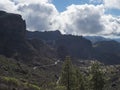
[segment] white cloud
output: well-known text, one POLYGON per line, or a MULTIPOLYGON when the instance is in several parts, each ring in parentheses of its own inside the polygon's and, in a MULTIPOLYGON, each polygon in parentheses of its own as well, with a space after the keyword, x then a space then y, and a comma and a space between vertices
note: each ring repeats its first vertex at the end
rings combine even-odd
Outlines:
POLYGON ((104 32, 102 32, 103 36, 104 34, 107 35, 116 35, 117 36, 120 32, 120 18, 118 17, 114 17, 111 15, 105 15, 103 16, 102 17, 102 23, 104 24, 105 28, 104 32))
POLYGON ((17 12, 16 9, 17 11, 17 7, 14 2, 12 2, 9 0, 0 0, 0 10, 3 10, 11 12, 17 12))
POLYGON ((103 4, 106 8, 113 9, 120 9, 120 0, 90 0, 88 1, 92 4, 103 4))
POLYGON ((54 29, 53 26, 53 22, 52 24, 53 19, 58 13, 55 7, 54 6, 54 5, 47 3, 40 3, 38 4, 32 4, 21 6, 20 6, 18 10, 19 10, 25 19, 27 23, 27 27, 31 30, 39 30, 37 31, 41 30, 42 31, 47 30, 54 29))
POLYGON ((93 5, 89 5, 85 4, 87 5, 72 5, 68 7, 67 6, 67 10, 61 13, 60 16, 60 17, 58 21, 60 21, 59 24, 60 22, 63 23, 59 25, 61 25, 60 30, 61 28, 62 32, 72 34, 79 35, 83 34, 81 35, 109 35, 107 36, 112 35, 120 35, 119 32, 120 34, 120 18, 118 17, 114 17, 111 15, 106 15, 105 13, 105 9, 103 5, 96 5, 98 6, 93 5))
MULTIPOLYGON (((66 33, 78 35, 119 35, 120 33, 120 18, 118 17, 114 17, 111 15, 107 15, 104 13, 106 9, 105 8, 103 4, 99 5, 91 5, 85 4, 87 5, 72 5, 68 6, 66 10, 63 12, 58 12, 58 11, 54 5, 52 4, 50 0, 0 0, 0 10, 4 10, 9 12, 13 12, 20 13, 26 21, 27 25, 27 28, 30 30, 44 31, 45 30, 54 30, 59 29, 62 33, 66 33)), ((107 5, 105 6, 107 7, 111 4, 107 5)), ((104 3, 106 4, 108 2, 104 3)), ((116 3, 119 4, 119 2, 116 3)))
POLYGON ((53 4, 52 5, 50 0, 5 0, 7 1, 2 0, 1 2, 0 0, 0 10, 4 10, 12 13, 17 13, 21 14, 26 21, 27 27, 30 30, 36 30, 40 31, 45 30, 55 29, 56 28, 52 26, 54 26, 54 23, 52 23, 54 18, 58 13, 58 12, 53 4))
POLYGON ((106 8, 111 8, 120 9, 120 0, 104 0, 104 4, 106 8))
POLYGON ((89 5, 85 4, 87 5, 72 5, 68 7, 67 6, 67 10, 61 13, 61 18, 62 18, 64 23, 64 27, 61 28, 62 30, 63 28, 66 33, 79 34, 96 34, 102 31, 103 29, 104 31, 104 25, 102 25, 101 20, 101 15, 103 15, 104 11, 104 9, 102 5, 95 6, 93 5, 89 5))

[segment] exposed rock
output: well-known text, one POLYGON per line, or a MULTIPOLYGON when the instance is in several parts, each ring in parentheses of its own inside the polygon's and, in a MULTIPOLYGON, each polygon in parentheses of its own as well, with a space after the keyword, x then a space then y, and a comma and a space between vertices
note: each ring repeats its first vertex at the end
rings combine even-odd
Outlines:
POLYGON ((44 59, 49 61, 48 58, 48 57, 53 58, 54 50, 51 50, 51 48, 45 44, 42 42, 44 41, 32 39, 26 39, 26 24, 24 20, 22 19, 21 15, 9 13, 3 12, 5 11, 0 11, 0 54, 5 55, 5 56, 14 58, 18 60, 21 60, 27 62, 33 61, 33 62, 37 60, 38 61, 40 61, 45 62, 43 61, 42 61, 45 57, 47 59, 44 59))
POLYGON ((13 40, 17 41, 21 40, 25 38, 26 26, 25 21, 22 19, 21 15, 8 13, 4 12, 5 11, 0 11, 0 39, 6 41, 7 43, 8 40, 13 41, 13 40))

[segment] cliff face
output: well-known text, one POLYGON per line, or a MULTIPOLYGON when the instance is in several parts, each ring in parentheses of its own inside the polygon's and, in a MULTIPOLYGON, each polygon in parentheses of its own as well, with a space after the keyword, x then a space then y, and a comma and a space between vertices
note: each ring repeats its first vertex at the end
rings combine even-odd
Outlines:
POLYGON ((25 38, 26 26, 25 22, 22 18, 21 15, 14 14, 3 12, 5 11, 0 11, 0 54, 2 54, 6 56, 10 56, 9 57, 18 52, 19 50, 26 46, 25 45, 21 43, 25 43, 25 38))
POLYGON ((24 20, 22 19, 21 15, 14 14, 3 12, 5 11, 0 11, 0 39, 2 40, 6 40, 4 41, 9 40, 11 41, 14 40, 18 41, 25 38, 26 25, 24 20))
POLYGON ((29 41, 26 37, 26 24, 24 20, 22 19, 21 15, 9 13, 3 12, 5 11, 0 11, 0 54, 17 59, 26 61, 30 60, 28 61, 35 61, 34 58, 35 56, 38 61, 43 60, 43 58, 47 57, 51 57, 52 59, 53 54, 50 53, 54 53, 54 51, 49 48, 51 47, 49 47, 40 40, 30 39, 29 41))
MULTIPOLYGON (((26 26, 25 22, 20 15, 15 14, 7 13, 3 11, 0 11, 0 90, 6 89, 7 90, 8 88, 9 87, 14 90, 20 89, 20 90, 24 89, 32 90, 36 90, 36 86, 34 85, 35 89, 30 86, 30 88, 25 85, 21 87, 23 84, 17 80, 17 83, 19 83, 19 86, 11 84, 12 83, 12 82, 9 82, 7 85, 8 79, 9 77, 15 77, 22 80, 28 81, 33 83, 37 83, 42 86, 43 82, 51 82, 54 78, 54 74, 53 73, 55 73, 55 76, 58 71, 58 66, 55 66, 54 68, 54 63, 53 57, 55 57, 54 50, 52 49, 41 41, 42 40, 32 39, 28 40, 26 37, 26 26), (40 68, 38 68, 34 70, 33 68, 40 65, 43 66, 48 64, 49 66, 49 64, 53 66, 48 69, 45 68, 44 70, 40 68), (1 76, 7 76, 7 80, 7 81, 2 82, 1 76), (9 84, 10 84, 12 85, 10 87, 9 84), (51 76, 52 74, 53 74, 53 76, 51 76), (29 77, 30 74, 30 79, 29 77), (10 56, 10 60, 9 58, 10 56), (28 79, 27 77, 28 75, 28 79), (23 87, 25 86, 25 88, 23 87)), ((10 80, 10 81, 13 79, 11 78, 10 80)), ((15 79, 12 80, 16 81, 15 79)))

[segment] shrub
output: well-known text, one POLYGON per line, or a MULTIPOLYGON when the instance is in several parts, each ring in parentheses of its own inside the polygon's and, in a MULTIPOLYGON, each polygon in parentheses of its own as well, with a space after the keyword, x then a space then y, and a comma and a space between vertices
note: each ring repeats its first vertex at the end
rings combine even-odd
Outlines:
POLYGON ((66 90, 66 87, 64 86, 57 86, 57 88, 56 86, 54 90, 66 90))

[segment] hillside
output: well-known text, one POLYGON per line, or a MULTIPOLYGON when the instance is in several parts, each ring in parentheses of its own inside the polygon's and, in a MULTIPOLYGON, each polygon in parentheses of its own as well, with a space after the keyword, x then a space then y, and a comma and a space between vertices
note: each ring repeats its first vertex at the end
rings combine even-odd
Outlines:
POLYGON ((113 41, 103 41, 95 43, 93 46, 95 50, 97 57, 101 59, 103 63, 104 62, 105 63, 109 61, 110 64, 119 64, 120 62, 120 43, 116 41, 111 40, 113 41), (101 54, 102 57, 100 57, 101 54))
POLYGON ((45 41, 47 44, 56 49, 58 57, 62 59, 66 58, 64 57, 68 55, 69 55, 74 58, 80 58, 85 59, 92 58, 92 43, 88 40, 84 38, 81 36, 65 35, 63 35, 58 31, 38 32, 39 31, 33 32, 28 31, 27 34, 27 38, 30 39, 37 39, 45 41))
POLYGON ((107 83, 108 87, 110 87, 109 90, 113 90, 111 86, 115 83, 115 84, 119 90, 119 82, 120 84, 119 75, 120 71, 119 69, 119 65, 108 65, 106 66, 102 63, 109 64, 120 64, 120 43, 119 43, 115 41, 109 41, 99 42, 92 44, 93 43, 89 40, 88 40, 81 36, 67 35, 63 35, 58 31, 41 32, 35 31, 37 32, 31 32, 26 30, 26 25, 25 20, 23 20, 21 15, 15 14, 7 13, 3 11, 0 11, 0 89, 5 90, 3 89, 14 90, 48 90, 49 87, 50 89, 51 90, 61 90, 61 87, 56 87, 59 89, 55 89, 57 81, 59 80, 61 69, 66 56, 71 56, 74 66, 79 68, 82 73, 87 76, 89 73, 89 69, 91 65, 92 60, 98 60, 102 62, 101 66, 105 72, 105 76, 109 75, 108 76, 109 81, 107 83), (116 79, 113 81, 114 78, 118 78, 116 81, 116 79))
POLYGON ((94 43, 102 41, 109 41, 113 40, 119 42, 120 42, 120 38, 119 37, 117 38, 108 38, 101 36, 84 36, 85 38, 89 40, 93 43, 94 43))
POLYGON ((58 75, 59 71, 59 70, 61 67, 60 65, 56 66, 55 63, 57 60, 57 56, 55 50, 46 44, 41 40, 33 39, 27 39, 26 36, 26 24, 21 15, 14 14, 3 12, 5 11, 0 11, 0 50, 0 76, 2 77, 4 76, 10 78, 17 78, 19 82, 19 79, 22 85, 21 79, 22 80, 29 83, 35 85, 33 84, 38 85, 42 87, 42 83, 44 88, 44 84, 46 84, 46 85, 56 80, 55 74, 56 75, 58 75), (35 71, 34 69, 35 67, 35 71), (49 76, 48 74, 49 72, 49 76), (39 77, 39 81, 38 79, 39 77), (47 66, 48 65, 50 66, 47 66))
POLYGON ((109 41, 113 39, 103 37, 101 36, 84 36, 85 38, 89 40, 93 43, 99 42, 102 41, 109 41))
POLYGON ((1 26, 0 31, 0 54, 5 55, 5 56, 14 58, 18 60, 26 62, 27 61, 31 62, 32 61, 39 61, 37 60, 42 61, 44 59, 49 61, 49 58, 53 58, 56 57, 55 52, 54 50, 47 45, 42 41, 33 39, 28 40, 26 37, 26 24, 24 20, 23 21, 22 16, 15 14, 8 13, 1 11, 0 12, 0 28, 1 26))
POLYGON ((120 62, 120 57, 119 55, 120 51, 119 49, 120 43, 116 42, 117 41, 112 41, 109 39, 105 40, 107 39, 101 37, 97 37, 98 38, 96 42, 95 40, 94 42, 94 38, 96 40, 96 37, 92 37, 92 39, 94 43, 93 43, 90 41, 86 39, 82 36, 66 35, 62 35, 59 31, 37 32, 39 31, 32 32, 28 31, 27 34, 27 38, 32 39, 37 39, 42 40, 47 44, 52 47, 56 50, 56 53, 58 57, 59 58, 63 60, 65 57, 65 56, 69 55, 70 56, 76 60, 77 59, 87 60, 92 59, 96 59, 106 64, 119 64, 120 62))

